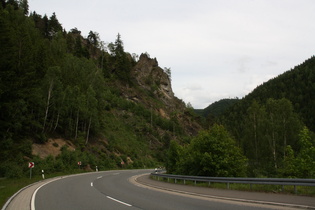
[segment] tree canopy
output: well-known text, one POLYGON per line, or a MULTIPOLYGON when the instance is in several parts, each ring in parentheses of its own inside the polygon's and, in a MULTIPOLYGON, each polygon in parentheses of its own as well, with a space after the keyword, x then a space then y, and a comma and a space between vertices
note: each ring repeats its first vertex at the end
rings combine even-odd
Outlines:
POLYGON ((209 131, 202 131, 195 137, 191 141, 189 145, 181 147, 174 142, 171 143, 168 155, 168 160, 167 169, 169 173, 173 173, 190 175, 209 176, 218 177, 216 176, 227 177, 235 177, 246 176, 246 170, 247 160, 240 149, 236 145, 236 141, 232 138, 224 127, 219 125, 214 125, 209 131))

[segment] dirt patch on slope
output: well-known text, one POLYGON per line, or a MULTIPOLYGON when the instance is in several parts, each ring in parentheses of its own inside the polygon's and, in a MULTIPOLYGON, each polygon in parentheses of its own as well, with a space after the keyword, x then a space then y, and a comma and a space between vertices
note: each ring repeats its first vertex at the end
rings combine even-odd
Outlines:
POLYGON ((41 158, 45 158, 50 155, 54 156, 54 157, 58 156, 61 152, 60 149, 65 145, 67 145, 69 150, 73 151, 75 150, 75 146, 70 142, 62 139, 50 139, 44 144, 33 144, 32 147, 32 153, 33 155, 37 155, 41 158))

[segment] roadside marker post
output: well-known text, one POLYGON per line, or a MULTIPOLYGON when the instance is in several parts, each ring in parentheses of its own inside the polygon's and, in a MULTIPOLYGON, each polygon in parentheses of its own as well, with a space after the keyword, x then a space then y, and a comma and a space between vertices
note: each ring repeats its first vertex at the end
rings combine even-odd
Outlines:
POLYGON ((29 162, 28 166, 30 169, 30 180, 32 176, 32 167, 33 169, 35 165, 34 162, 29 162))

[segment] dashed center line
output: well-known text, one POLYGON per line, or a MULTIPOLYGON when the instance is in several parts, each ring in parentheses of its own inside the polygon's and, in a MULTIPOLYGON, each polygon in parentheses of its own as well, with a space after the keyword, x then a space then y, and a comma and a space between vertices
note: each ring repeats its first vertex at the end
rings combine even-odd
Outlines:
POLYGON ((127 206, 131 207, 132 205, 121 201, 116 199, 109 196, 106 196, 107 198, 122 204, 127 206))
MULTIPOLYGON (((111 197, 110 196, 106 196, 107 198, 114 201, 129 207, 133 206, 132 205, 119 200, 111 197)), ((102 176, 100 176, 95 179, 100 179, 104 177, 102 176)), ((114 173, 111 175, 117 175, 120 173, 114 173)), ((91 187, 93 187, 93 182, 90 183, 91 187)))

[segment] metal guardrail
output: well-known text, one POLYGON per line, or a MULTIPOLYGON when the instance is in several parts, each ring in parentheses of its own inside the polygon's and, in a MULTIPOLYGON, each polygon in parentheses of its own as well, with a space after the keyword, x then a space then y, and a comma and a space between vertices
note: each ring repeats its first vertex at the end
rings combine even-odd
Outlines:
POLYGON ((192 181, 196 183, 195 184, 198 182, 205 182, 209 183, 209 185, 212 183, 226 183, 227 185, 228 190, 229 188, 229 184, 234 183, 249 184, 251 189, 252 189, 252 184, 269 185, 281 185, 283 190, 285 185, 289 185, 294 186, 294 192, 297 193, 297 191, 296 187, 299 186, 306 186, 315 187, 315 179, 301 179, 279 178, 246 178, 224 177, 212 177, 194 176, 174 175, 170 174, 152 173, 151 172, 151 176, 157 177, 159 181, 159 177, 168 179, 168 182, 171 178, 175 180, 175 183, 177 183, 177 180, 183 180, 185 185, 187 180, 188 181, 192 181))

